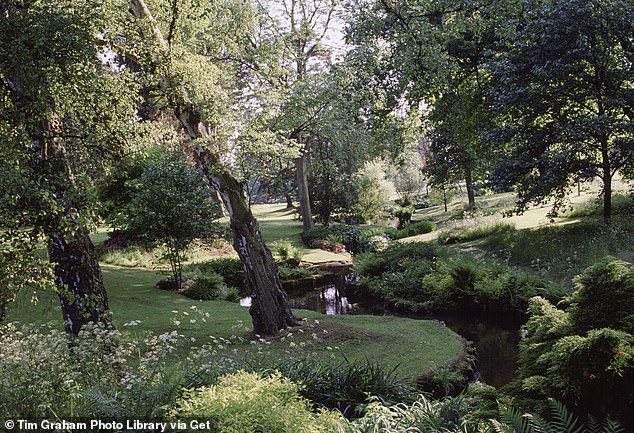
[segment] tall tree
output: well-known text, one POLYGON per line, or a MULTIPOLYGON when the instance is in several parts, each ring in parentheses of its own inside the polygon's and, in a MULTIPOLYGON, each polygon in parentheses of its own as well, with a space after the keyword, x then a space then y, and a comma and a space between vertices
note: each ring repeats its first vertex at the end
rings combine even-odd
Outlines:
MULTIPOLYGON (((250 310, 255 334, 276 335, 281 329, 298 324, 288 305, 287 297, 282 289, 276 266, 271 253, 262 240, 259 225, 250 210, 244 196, 243 187, 222 161, 220 148, 222 143, 218 139, 218 131, 223 125, 221 108, 213 108, 217 100, 228 99, 228 94, 222 86, 223 79, 231 81, 231 75, 223 75, 218 66, 208 59, 220 57, 216 47, 223 51, 227 46, 217 47, 214 38, 218 27, 238 22, 248 14, 245 3, 229 3, 233 8, 213 10, 215 3, 206 3, 206 7, 193 8, 190 12, 198 17, 185 23, 181 21, 166 25, 176 18, 173 13, 165 22, 157 22, 144 0, 130 0, 131 10, 141 25, 147 25, 146 35, 154 41, 157 53, 155 58, 162 75, 157 77, 155 94, 170 95, 169 103, 156 107, 171 113, 179 122, 190 143, 196 161, 214 189, 218 191, 228 212, 234 240, 233 244, 241 259, 253 301, 250 310), (174 28, 167 40, 164 36, 162 27, 174 28), (209 14, 209 7, 213 13, 209 14)), ((249 32, 248 22, 246 28, 249 32)))
POLYGON ((480 1, 466 2, 454 0, 431 1, 422 0, 406 3, 382 0, 372 1, 357 1, 348 35, 366 54, 371 64, 378 64, 383 71, 376 77, 382 77, 394 101, 407 100, 413 107, 423 102, 429 109, 428 125, 431 129, 432 151, 426 155, 430 176, 435 178, 434 183, 443 184, 446 179, 458 175, 465 181, 470 208, 475 205, 473 184, 489 147, 482 134, 491 116, 489 106, 485 98, 488 79, 485 70, 487 58, 485 54, 492 47, 496 37, 495 31, 500 2, 480 1), (379 48, 368 49, 369 44, 379 48))
POLYGON ((632 116, 634 104, 634 67, 634 3, 628 0, 600 0, 591 2, 574 0, 529 1, 509 24, 508 37, 493 71, 497 82, 496 103, 501 115, 501 139, 508 144, 505 158, 496 174, 499 182, 518 185, 518 211, 524 210, 528 204, 555 198, 554 212, 563 206, 567 191, 578 176, 598 177, 602 180, 603 216, 606 222, 610 221, 612 213, 611 199, 613 177, 619 169, 625 171, 634 164, 634 125, 632 116))
POLYGON ((1 24, 0 29, 0 133, 3 140, 0 183, 3 190, 1 231, 4 236, 17 235, 17 239, 32 244, 42 239, 46 242, 66 329, 76 335, 87 322, 102 322, 109 328, 112 324, 101 273, 87 227, 91 220, 90 179, 110 156, 121 150, 134 135, 135 103, 134 93, 127 90, 136 87, 127 73, 110 71, 96 43, 116 36, 117 25, 113 18, 118 16, 116 2, 77 1, 70 5, 65 1, 0 1, 1 24))

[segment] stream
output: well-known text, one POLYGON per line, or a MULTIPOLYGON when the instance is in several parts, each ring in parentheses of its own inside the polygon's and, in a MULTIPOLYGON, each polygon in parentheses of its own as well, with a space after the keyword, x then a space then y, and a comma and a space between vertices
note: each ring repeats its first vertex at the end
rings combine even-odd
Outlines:
MULTIPOLYGON (((478 365, 477 378, 483 382, 498 388, 508 383, 513 379, 518 357, 519 330, 521 322, 497 315, 493 316, 462 315, 446 313, 419 315, 408 315, 406 317, 429 320, 437 320, 466 339, 472 341, 477 351, 478 365)), ((286 290, 291 308, 296 309, 308 309, 328 315, 359 314, 370 314, 379 315, 388 314, 397 315, 392 312, 386 311, 382 305, 366 305, 356 300, 349 299, 344 278, 337 278, 335 282, 318 286, 311 290, 301 289, 294 289, 286 290)), ((240 306, 250 306, 251 299, 247 297, 240 300, 240 306)))

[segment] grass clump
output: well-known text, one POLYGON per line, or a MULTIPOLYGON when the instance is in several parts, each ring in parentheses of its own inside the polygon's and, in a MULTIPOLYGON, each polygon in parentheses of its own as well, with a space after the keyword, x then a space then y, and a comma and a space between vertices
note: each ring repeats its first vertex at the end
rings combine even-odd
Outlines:
POLYGON ((280 278, 285 281, 299 280, 313 277, 316 273, 310 268, 302 267, 285 264, 280 264, 278 268, 280 278))
POLYGON ((125 248, 113 248, 105 250, 99 258, 100 262, 117 266, 128 267, 143 267, 150 268, 158 263, 160 254, 159 255, 155 249, 150 250, 137 246, 133 246, 125 248))
POLYGON ((440 233, 438 238, 441 244, 451 244, 467 242, 487 238, 487 242, 492 243, 494 238, 507 238, 515 235, 516 231, 514 224, 505 222, 497 222, 496 224, 464 229, 459 229, 457 228, 446 230, 440 233))
POLYGON ((219 274, 228 285, 240 287, 244 284, 244 273, 241 261, 238 257, 223 257, 211 260, 185 265, 184 270, 184 275, 189 278, 195 278, 201 276, 219 274))
POLYGON ((198 300, 213 300, 222 298, 226 291, 226 287, 222 276, 214 273, 207 273, 203 276, 196 278, 194 282, 184 293, 187 297, 198 300))
POLYGON ((301 385, 300 394, 319 408, 336 409, 348 418, 360 417, 367 403, 368 394, 374 396, 386 404, 414 401, 417 391, 411 381, 398 376, 395 368, 386 369, 378 363, 365 360, 332 362, 308 357, 299 359, 277 362, 268 367, 261 364, 250 365, 246 369, 265 375, 278 372, 292 381, 301 385))

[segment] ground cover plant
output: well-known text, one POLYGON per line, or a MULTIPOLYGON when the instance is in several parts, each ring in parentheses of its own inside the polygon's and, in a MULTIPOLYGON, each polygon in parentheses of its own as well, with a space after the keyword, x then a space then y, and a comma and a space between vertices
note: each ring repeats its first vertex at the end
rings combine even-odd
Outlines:
POLYGON ((359 287, 372 296, 387 302, 393 309, 412 312, 453 311, 468 312, 493 312, 523 315, 531 297, 541 295, 557 301, 566 293, 544 279, 513 269, 500 261, 485 257, 462 253, 446 247, 412 242, 403 244, 394 244, 381 252, 371 252, 360 255, 355 269, 360 275, 359 287))

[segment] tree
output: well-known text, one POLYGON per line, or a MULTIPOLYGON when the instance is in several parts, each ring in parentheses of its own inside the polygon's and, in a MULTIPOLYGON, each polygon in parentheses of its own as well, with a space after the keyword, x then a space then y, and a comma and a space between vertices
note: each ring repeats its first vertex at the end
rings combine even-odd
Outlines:
POLYGON ((530 203, 540 203, 554 197, 554 214, 563 206, 566 194, 576 177, 598 177, 602 180, 603 216, 607 223, 611 218, 612 179, 618 170, 624 171, 634 163, 634 146, 632 110, 634 105, 634 71, 631 65, 634 58, 634 4, 629 0, 606 1, 549 0, 529 2, 511 21, 503 51, 498 54, 493 69, 496 85, 496 105, 500 115, 499 140, 508 144, 503 159, 495 175, 499 184, 518 186, 518 211, 523 211, 530 203))
POLYGON ((226 127, 224 105, 219 102, 229 98, 229 89, 223 88, 223 83, 233 81, 231 75, 209 60, 223 57, 230 45, 217 46, 217 42, 214 38, 221 35, 238 40, 250 31, 248 3, 231 3, 227 9, 220 8, 209 15, 207 8, 194 9, 195 16, 186 22, 178 21, 176 14, 161 22, 157 21, 143 0, 131 0, 131 9, 143 34, 153 44, 155 55, 146 60, 150 65, 156 61, 161 72, 151 84, 150 91, 157 95, 147 101, 156 101, 153 106, 180 123, 197 165, 205 175, 210 185, 219 193, 228 212, 234 240, 233 244, 242 262, 248 287, 251 291, 253 301, 250 310, 255 334, 276 335, 281 329, 298 324, 288 305, 287 297, 282 289, 276 266, 270 251, 263 242, 259 227, 245 200, 242 184, 233 176, 221 158, 221 127, 226 127), (245 22, 245 26, 234 29, 233 33, 217 33, 218 28, 245 22), (165 40, 161 26, 174 29, 165 40), (156 104, 163 100, 167 101, 164 105, 156 104))
POLYGON ((434 1, 420 0, 408 3, 379 0, 355 2, 354 22, 348 36, 355 42, 362 45, 370 64, 378 64, 383 71, 377 77, 384 77, 393 101, 406 100, 414 107, 422 103, 429 108, 428 127, 431 131, 432 151, 425 155, 427 166, 434 169, 427 173, 437 185, 444 184, 447 178, 459 176, 465 181, 470 208, 475 206, 474 181, 481 171, 481 162, 485 160, 490 146, 482 137, 491 116, 489 106, 485 98, 488 78, 485 72, 487 51, 493 47, 497 17, 500 13, 500 2, 465 2, 453 0, 434 1), (370 50, 366 45, 373 45, 381 48, 370 50))
POLYGON ((149 248, 159 245, 165 248, 164 258, 169 261, 173 279, 179 289, 182 284, 182 263, 186 258, 186 250, 194 239, 208 237, 213 234, 214 225, 212 221, 218 214, 218 204, 213 201, 211 191, 201 173, 189 166, 182 153, 164 153, 155 150, 149 154, 141 164, 143 170, 138 179, 131 180, 127 186, 130 191, 130 199, 120 215, 116 227, 125 231, 128 238, 149 248))
POLYGON ((119 153, 135 135, 134 127, 136 104, 133 90, 136 86, 125 71, 116 72, 109 69, 95 43, 114 39, 120 29, 116 18, 120 17, 116 2, 76 1, 71 7, 65 1, 0 1, 3 24, 0 28, 0 130, 2 142, 0 164, 2 171, 0 178, 3 194, 0 226, 4 245, 8 242, 18 246, 12 258, 22 264, 23 259, 17 251, 32 252, 38 242, 45 241, 66 328, 71 334, 78 334, 87 322, 100 322, 111 328, 112 323, 101 273, 89 235, 88 227, 92 219, 93 204, 89 196, 91 178, 115 154, 119 153))

